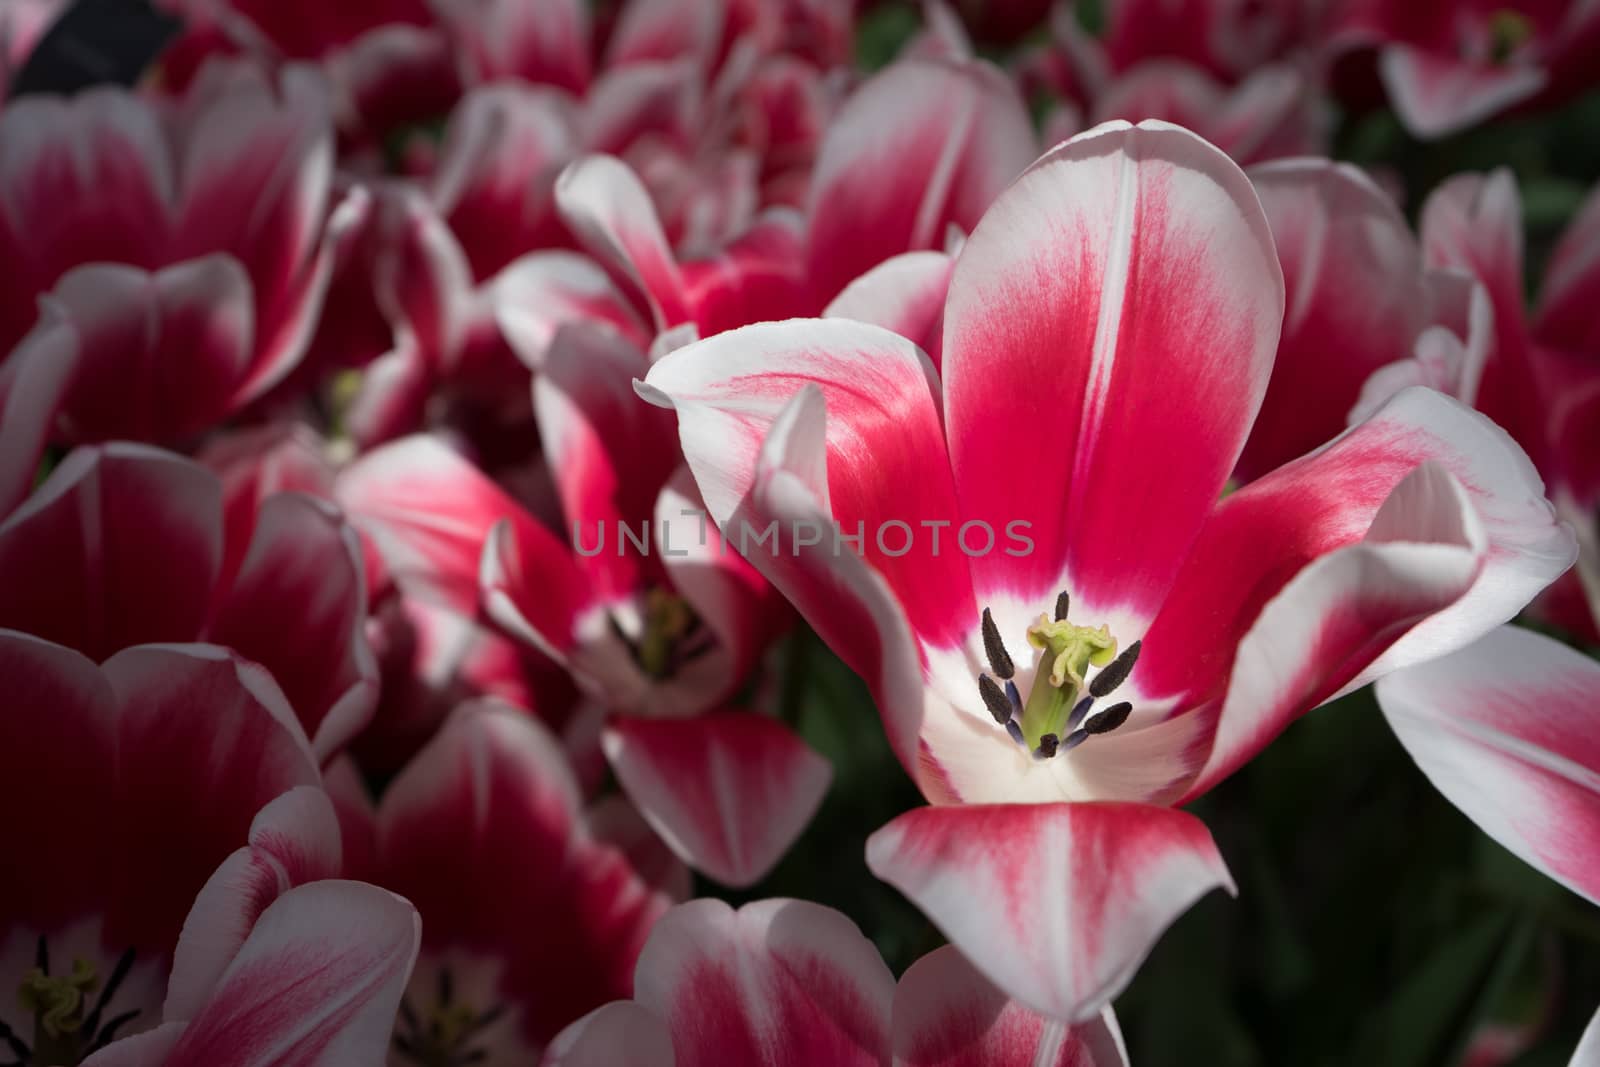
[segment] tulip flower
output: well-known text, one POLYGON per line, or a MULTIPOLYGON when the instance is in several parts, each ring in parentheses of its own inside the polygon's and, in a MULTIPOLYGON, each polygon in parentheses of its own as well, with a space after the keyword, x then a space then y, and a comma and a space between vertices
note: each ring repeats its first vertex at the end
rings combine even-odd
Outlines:
POLYGON ((1186 131, 1157 123, 1103 125, 1047 153, 991 206, 958 255, 944 311, 942 375, 912 343, 878 327, 832 319, 755 325, 680 348, 651 367, 640 394, 677 412, 685 459, 725 538, 777 525, 779 544, 748 556, 872 689, 894 750, 932 805, 903 815, 868 841, 868 865, 911 898, 1006 995, 1052 1019, 1086 1021, 1123 988, 1161 929, 1202 893, 1232 882, 1204 825, 1175 807, 1221 781, 1302 713, 1393 668, 1457 648, 1511 617, 1572 562, 1575 547, 1523 452, 1488 420, 1429 390, 1410 390, 1336 440, 1219 500, 1268 385, 1284 310, 1282 277, 1267 221, 1249 181, 1224 154, 1186 131))
POLYGON ((799 900, 763 899, 736 910, 709 898, 679 905, 660 919, 638 959, 633 1000, 610 1003, 576 1022, 555 1039, 543 1061, 544 1067, 691 1067, 738 1063, 750 1067, 803 1067, 820 1063, 851 1067, 1126 1067, 1121 1035, 1110 1008, 1084 1024, 1069 1026, 1039 1017, 992 987, 952 946, 939 949, 910 966, 898 985, 875 949, 848 918, 829 908, 799 900))

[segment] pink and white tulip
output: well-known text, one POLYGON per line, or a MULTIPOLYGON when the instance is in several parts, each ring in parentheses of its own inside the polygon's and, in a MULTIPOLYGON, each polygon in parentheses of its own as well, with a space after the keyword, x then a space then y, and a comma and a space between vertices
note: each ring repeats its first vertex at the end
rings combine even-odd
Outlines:
MULTIPOLYGON (((273 83, 240 70, 213 72, 167 109, 117 89, 93 89, 74 98, 28 97, 9 104, 0 119, 0 245, 10 280, 0 304, 0 351, 10 352, 31 328, 60 324, 76 333, 78 365, 50 436, 78 441, 122 437, 182 441, 208 428, 282 381, 301 359, 319 317, 337 244, 356 225, 366 205, 360 194, 331 205, 333 150, 327 100, 310 71, 290 67, 273 83)), ((19 372, 13 358, 0 365, 0 390, 19 372)))
POLYGON ((1362 426, 1218 502, 1268 385, 1283 315, 1283 282, 1267 221, 1249 181, 1226 156, 1188 132, 1159 123, 1110 123, 1058 147, 1030 168, 986 213, 958 256, 944 312, 942 378, 913 344, 881 328, 829 319, 757 325, 687 346, 652 366, 640 393, 677 411, 684 452, 711 514, 728 536, 778 523, 779 545, 750 559, 871 687, 895 750, 933 806, 902 816, 868 842, 868 865, 911 897, 1007 995, 1053 1019, 1089 1020, 1123 987, 1161 930, 1201 894, 1232 882, 1203 824, 1168 805, 1196 797, 1237 768, 1303 712, 1390 669, 1460 647, 1507 619, 1571 564, 1575 549, 1525 455, 1488 420, 1430 391, 1407 391, 1362 426))
POLYGON ((1125 1067, 1127 1060, 1111 1010, 1075 1027, 1047 1020, 1008 999, 948 945, 920 959, 897 984, 873 946, 845 916, 826 907, 798 900, 771 899, 754 902, 736 911, 718 900, 696 900, 663 915, 639 957, 633 1000, 607 1004, 573 1024, 554 1040, 543 1061, 544 1067, 697 1067, 735 1063, 752 1067, 795 1067, 823 1063, 852 1067, 1125 1067))

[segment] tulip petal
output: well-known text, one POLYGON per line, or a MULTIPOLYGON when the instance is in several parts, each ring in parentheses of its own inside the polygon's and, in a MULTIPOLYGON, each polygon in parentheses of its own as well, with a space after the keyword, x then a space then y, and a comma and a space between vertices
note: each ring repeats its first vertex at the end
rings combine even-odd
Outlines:
POLYGON ((366 636, 367 604, 360 543, 335 506, 296 491, 272 496, 261 506, 250 546, 224 602, 207 631, 207 639, 234 648, 271 671, 297 713, 321 761, 327 760, 363 728, 371 718, 378 696, 378 668, 366 636))
POLYGON ((1345 428, 1345 416, 1360 398, 1363 385, 1376 369, 1406 358, 1425 323, 1430 303, 1419 246, 1394 202, 1357 167, 1308 158, 1253 167, 1250 174, 1270 223, 1284 275, 1287 301, 1282 335, 1268 390, 1234 474, 1248 482, 1334 438, 1345 428))
POLYGON ((1600 1067, 1600 1012, 1598 1012, 1585 1030, 1569 1067, 1600 1067))
POLYGON ((1227 157, 1186 130, 1154 122, 1105 124, 1049 152, 997 200, 968 240, 956 264, 946 311, 944 339, 945 415, 962 515, 1000 530, 1017 521, 1029 522, 1036 547, 1030 555, 974 561, 980 599, 999 593, 1048 602, 1065 587, 1090 615, 1151 618, 1236 461, 1267 386, 1283 311, 1283 282, 1267 222, 1248 180, 1227 157))
POLYGON ((568 166, 557 181, 555 195, 561 215, 594 256, 638 286, 659 331, 693 318, 686 299, 683 280, 648 193, 638 176, 621 160, 605 155, 589 155, 568 166))
POLYGON ((835 117, 819 149, 808 197, 807 272, 818 304, 828 302, 851 281, 888 258, 905 252, 937 248, 951 222, 970 232, 996 196, 1025 168, 1038 150, 1026 108, 1010 81, 989 65, 979 62, 909 60, 891 65, 860 87, 835 117))
POLYGON ((418 951, 420 932, 418 913, 407 901, 375 886, 348 881, 319 881, 287 892, 263 913, 212 997, 169 1054, 165 1067, 267 1067, 290 1063, 322 1067, 381 1061, 388 1047, 399 1003, 418 951))
POLYGON ((1431 460, 1442 464, 1464 488, 1489 540, 1482 576, 1460 600, 1414 627, 1345 684, 1346 692, 1387 671, 1455 650, 1509 619, 1572 563, 1576 548, 1570 531, 1559 524, 1528 457, 1489 419, 1429 389, 1413 388, 1400 393, 1371 418, 1324 447, 1227 496, 1205 526, 1157 619, 1146 634, 1133 684, 1148 698, 1169 698, 1177 705, 1194 708, 1220 697, 1237 648, 1268 602, 1313 561, 1362 540, 1389 495, 1417 466, 1431 460))
POLYGON ((579 321, 608 324, 639 346, 648 342, 648 334, 632 307, 603 270, 587 257, 564 251, 545 251, 525 256, 510 264, 491 285, 497 323, 513 351, 524 364, 536 372, 542 368, 552 340, 563 325, 579 321))
POLYGON ((1089 1023, 1125 987, 1164 929, 1203 895, 1217 887, 1236 891, 1209 832, 1196 817, 1173 809, 1137 804, 1088 804, 972 805, 922 807, 897 818, 867 840, 867 862, 873 873, 906 894, 990 981, 1017 1003, 1048 1017, 1074 1023, 1089 1023))
POLYGON ((879 1067, 887 1047, 894 979, 871 942, 843 914, 810 902, 780 899, 756 901, 736 911, 721 901, 704 898, 676 907, 659 920, 640 956, 635 981, 635 1001, 665 1021, 678 1062, 686 1064, 735 1064, 764 1067, 823 1063, 840 1067, 879 1067))
POLYGON ((540 1048, 568 1022, 599 1005, 631 994, 634 963, 651 925, 670 902, 643 879, 619 850, 586 837, 579 822, 577 785, 555 738, 523 711, 485 701, 465 705, 390 786, 379 807, 379 847, 385 884, 409 896, 422 914, 429 953, 461 949, 498 960, 500 998, 513 1008, 526 1043, 540 1048))
POLYGON ((664 1023, 651 1012, 630 1001, 620 1001, 602 1006, 573 1023, 555 1037, 541 1061, 541 1067, 675 1067, 671 1036, 664 1023))
POLYGON ((918 251, 895 256, 884 261, 847 285, 822 311, 825 318, 843 318, 882 326, 912 341, 927 354, 937 371, 940 363, 944 308, 954 264, 954 256, 938 251, 918 251))
POLYGON ((714 712, 679 720, 618 716, 607 727, 601 740, 612 769, 644 817, 683 861, 723 884, 738 888, 752 885, 767 875, 803 830, 819 806, 831 779, 831 766, 781 723, 757 713, 714 712))
POLYGON ((1536 95, 1549 81, 1546 72, 1535 66, 1516 64, 1493 65, 1468 63, 1401 44, 1390 44, 1379 55, 1379 72, 1390 100, 1403 124, 1414 135, 1425 140, 1434 140, 1476 124, 1536 95))
POLYGON ((1600 831, 1600 745, 1594 694, 1600 686, 1600 664, 1544 636, 1505 626, 1462 651, 1379 679, 1378 700, 1402 744, 1439 791, 1496 841, 1545 874, 1592 901, 1600 904, 1600 861, 1588 845, 1600 831))
POLYGON ((1298 573, 1264 607, 1238 647, 1207 762, 1185 797, 1198 796, 1243 764, 1301 714, 1335 695, 1418 622, 1458 602, 1480 577, 1488 550, 1487 536, 1463 487, 1442 465, 1428 461, 1403 479, 1379 510, 1363 540, 1317 558, 1298 573))
POLYGON ((1600 293, 1600 185, 1596 185, 1568 225, 1547 264, 1541 286, 1539 312, 1536 327, 1540 340, 1549 345, 1574 351, 1600 352, 1600 328, 1592 313, 1600 293))
POLYGON ((55 429, 55 415, 71 388, 80 362, 80 347, 75 332, 63 323, 51 323, 27 336, 0 369, 0 522, 24 500, 33 487, 41 459, 55 429))
MULTIPOLYGON (((894 589, 920 635, 950 646, 960 641, 978 616, 970 595, 967 556, 951 548, 959 518, 946 466, 937 402, 938 384, 930 363, 910 342, 878 327, 833 318, 756 325, 716 336, 673 352, 652 367, 640 392, 647 400, 676 408, 684 455, 714 519, 734 546, 764 572, 768 564, 755 556, 777 552, 749 542, 763 527, 731 522, 752 487, 761 445, 781 411, 803 388, 815 386, 826 409, 826 482, 817 486, 840 536, 830 523, 807 532, 820 555, 860 554, 894 589), (929 529, 946 528, 942 551, 935 548, 929 529)), ((782 530, 780 534, 800 540, 799 530, 782 530)))
POLYGON ((202 467, 180 456, 137 445, 119 443, 76 450, 55 469, 47 481, 0 528, 0 584, 7 592, 0 600, 0 626, 16 628, 79 650, 100 661, 122 648, 145 641, 191 641, 204 625, 222 552, 221 493, 216 478, 202 467))
POLYGON ((946 945, 921 958, 905 972, 896 990, 893 1011, 894 1067, 1127 1067, 1127 1057, 1115 1017, 1109 1006, 1090 1021, 1073 1026, 1043 1017, 1015 1003, 983 977, 954 946, 946 945))
POLYGON ((483 83, 522 81, 535 85, 548 83, 580 94, 586 88, 591 74, 589 8, 580 0, 561 0, 533 5, 513 0, 432 0, 440 18, 452 28, 476 80, 483 83))

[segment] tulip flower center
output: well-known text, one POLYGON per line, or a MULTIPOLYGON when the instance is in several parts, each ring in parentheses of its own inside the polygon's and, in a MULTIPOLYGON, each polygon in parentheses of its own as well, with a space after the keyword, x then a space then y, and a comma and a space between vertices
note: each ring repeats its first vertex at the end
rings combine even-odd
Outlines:
POLYGON ((403 1059, 425 1067, 463 1067, 484 1062, 490 1054, 478 1044, 484 1032, 505 1014, 504 1004, 481 1011, 456 996, 452 974, 449 967, 439 970, 437 997, 426 1011, 419 1011, 408 996, 402 1001, 393 1044, 403 1059))
POLYGON ((1093 703, 1118 687, 1129 675, 1137 659, 1141 643, 1135 642, 1118 656, 1117 642, 1106 626, 1092 627, 1073 624, 1067 618, 1070 599, 1064 591, 1057 599, 1054 617, 1042 613, 1026 632, 1028 644, 1042 653, 1025 700, 1015 682, 1015 666, 988 608, 982 614, 982 632, 985 650, 993 675, 981 674, 978 679, 980 693, 990 713, 1012 738, 1039 759, 1048 759, 1076 747, 1092 736, 1112 731, 1125 722, 1133 707, 1126 701, 1096 712, 1093 703), (1102 669, 1091 680, 1085 677, 1090 666, 1102 669))
POLYGON ((670 677, 684 664, 707 650, 711 643, 711 635, 687 601, 670 590, 658 586, 650 588, 644 598, 642 615, 631 634, 614 618, 613 623, 620 637, 628 644, 641 671, 650 678, 658 680, 670 677))
POLYGON ((1502 9, 1491 15, 1489 23, 1489 61, 1494 64, 1503 64, 1509 61, 1516 52, 1531 39, 1533 32, 1532 24, 1526 15, 1512 9, 1502 9))
POLYGON ((33 1016, 33 1032, 31 1045, 0 1022, 0 1045, 9 1049, 22 1067, 73 1067, 116 1038, 119 1030, 140 1013, 136 1009, 105 1019, 105 1013, 134 962, 133 950, 125 951, 103 985, 97 968, 84 958, 74 958, 66 973, 53 974, 46 939, 39 937, 33 966, 26 974, 17 989, 17 1002, 24 1012, 33 1016))

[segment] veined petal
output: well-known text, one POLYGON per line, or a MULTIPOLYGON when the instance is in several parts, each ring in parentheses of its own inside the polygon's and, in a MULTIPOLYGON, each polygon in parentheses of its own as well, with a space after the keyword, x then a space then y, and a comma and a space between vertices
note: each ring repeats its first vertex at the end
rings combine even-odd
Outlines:
POLYGON ((904 252, 937 248, 951 222, 970 231, 997 195, 1025 168, 1038 150, 1024 104, 1008 79, 984 62, 909 60, 895 63, 861 86, 835 117, 820 147, 808 196, 807 272, 818 305, 832 299, 845 285, 884 260, 904 252))
POLYGON ((664 1023, 653 1013, 631 1001, 617 1001, 600 1007, 570 1025, 554 1038, 541 1061, 541 1067, 675 1067, 671 1036, 664 1023))
POLYGON ((1127 1067, 1127 1057, 1116 1018, 1109 1006, 1092 1020, 1074 1025, 1046 1018, 1012 1001, 977 970, 954 946, 946 945, 920 958, 906 971, 896 989, 893 1011, 894 1067, 1127 1067))
POLYGON ((647 331, 628 302, 603 269, 587 257, 562 250, 532 253, 513 262, 490 285, 497 323, 511 349, 526 366, 535 371, 541 370, 551 343, 562 326, 570 322, 603 323, 614 327, 622 336, 641 346, 649 342, 647 331))
POLYGON ((1252 480, 1334 438, 1345 428, 1345 416, 1360 398, 1362 387, 1375 370, 1410 356, 1413 342, 1428 320, 1430 302, 1419 245, 1394 202, 1358 168, 1323 160, 1298 159, 1254 167, 1249 173, 1270 222, 1286 285, 1286 307, 1282 334, 1267 393, 1235 472, 1241 480, 1252 480))
POLYGON ((918 808, 894 820, 867 840, 867 861, 874 874, 906 894, 990 981, 1014 1001, 1045 1016, 1073 1023, 1089 1023, 1123 990, 1163 930, 1206 892, 1218 887, 1236 891, 1208 830, 1194 816, 1173 809, 1139 804, 1095 803, 1089 804, 965 805, 918 808))
POLYGON ((602 741, 611 767, 643 816, 683 861, 727 886, 746 887, 765 877, 807 825, 822 800, 832 776, 830 765, 780 722, 754 712, 713 712, 680 720, 617 716, 607 725, 602 741))
POLYGON ((1576 552, 1571 531, 1559 523, 1527 456, 1489 419, 1429 389, 1411 388, 1399 394, 1370 419, 1318 450, 1227 496, 1207 522, 1157 619, 1146 634, 1134 683, 1145 697, 1168 699, 1177 707, 1197 707, 1220 696, 1240 641, 1261 615, 1263 607, 1311 562, 1362 540, 1394 488, 1422 462, 1437 461, 1464 487, 1489 541, 1482 574, 1466 594, 1414 627, 1344 684, 1346 692, 1389 670, 1458 649, 1508 619, 1569 566, 1576 552))
POLYGON ((322 762, 332 756, 370 721, 378 696, 378 667, 367 638, 367 598, 360 543, 335 506, 301 492, 272 495, 260 508, 250 546, 231 585, 206 630, 206 639, 234 648, 271 671, 297 713, 322 762))
POLYGON ((644 881, 619 849, 588 838, 579 822, 577 785, 554 737, 525 712, 488 701, 464 705, 388 789, 379 808, 379 844, 385 883, 406 894, 420 908, 429 953, 462 950, 492 957, 501 963, 498 1000, 507 1003, 526 1044, 538 1049, 571 1020, 604 1003, 631 994, 634 963, 650 927, 669 904, 664 894, 644 881))
POLYGON ((1137 126, 1108 123, 1053 149, 1000 197, 968 240, 956 262, 944 324, 944 403, 951 458, 963 516, 1000 530, 1025 521, 1036 546, 1027 558, 974 561, 979 600, 994 594, 1045 600, 1066 587, 1091 615, 1153 616, 1236 460, 1266 389, 1283 314, 1283 281, 1266 219, 1247 179, 1227 157, 1189 132, 1155 121, 1137 126))
POLYGON ((1594 902, 1600 903, 1600 860, 1587 845, 1600 831, 1600 717, 1593 697, 1600 686, 1600 664, 1551 639, 1507 625, 1461 651, 1381 678, 1376 689, 1380 705, 1402 744, 1439 791, 1491 837, 1543 873, 1594 902))
POLYGON ((555 483, 572 543, 581 549, 577 563, 590 576, 601 599, 618 599, 635 593, 651 560, 622 552, 620 523, 634 530, 653 519, 659 492, 679 463, 671 414, 643 404, 633 392, 632 382, 650 368, 644 352, 614 332, 573 324, 559 330, 533 386, 534 412, 545 459, 555 483))
POLYGON ((560 213, 592 253, 613 270, 637 284, 655 320, 657 331, 692 319, 684 292, 683 280, 648 193, 636 174, 621 160, 605 155, 590 155, 570 164, 562 173, 556 184, 556 200, 560 213))
POLYGON ((1383 503, 1363 540, 1316 558, 1288 582, 1265 606, 1238 646, 1207 762, 1185 796, 1198 796, 1243 764, 1300 715, 1335 695, 1413 626, 1462 599, 1482 573, 1488 549, 1487 535, 1464 488, 1441 464, 1430 460, 1405 477, 1383 503))
POLYGON ((946 464, 937 400, 938 381, 927 359, 911 343, 878 327, 841 320, 797 320, 744 327, 680 349, 656 363, 647 376, 640 395, 677 409, 684 454, 709 509, 727 538, 765 574, 767 563, 754 558, 744 534, 759 534, 762 528, 730 524, 752 489, 762 444, 781 411, 803 388, 815 387, 828 415, 818 426, 826 433, 810 462, 826 476, 814 488, 838 529, 830 525, 807 532, 820 554, 856 552, 891 585, 920 635, 937 642, 956 644, 978 615, 968 586, 968 558, 950 545, 960 524, 946 464), (943 550, 935 550, 932 534, 945 530, 943 550), (838 532, 861 542, 842 545, 838 532))
POLYGON ((280 895, 297 885, 338 876, 341 872, 340 827, 327 794, 317 786, 297 786, 267 804, 252 821, 248 843, 229 856, 201 889, 184 923, 175 951, 162 1016, 165 1021, 193 1019, 210 998, 225 970, 239 953, 259 917, 280 895))
POLYGON ((941 357, 944 308, 955 261, 952 255, 939 251, 915 251, 889 258, 848 284, 824 309, 822 317, 851 319, 884 327, 912 341, 928 355, 937 372, 941 357))
POLYGON ((395 1016, 420 944, 418 912, 406 900, 377 887, 360 882, 320 881, 287 892, 263 913, 213 995, 165 1059, 165 1067, 269 1067, 289 1063, 324 1067, 380 1061, 389 1045, 395 1016))
POLYGON ((635 1000, 666 1023, 678 1062, 686 1064, 738 1064, 750 1067, 793 1067, 824 1063, 841 1067, 880 1067, 889 1043, 889 1019, 895 981, 877 951, 849 919, 834 910, 801 900, 760 900, 735 911, 719 900, 701 899, 674 908, 659 920, 640 956, 635 978, 635 1000))
POLYGON ((80 650, 101 661, 118 650, 145 641, 191 641, 204 626, 222 553, 221 490, 215 477, 191 460, 144 446, 120 443, 75 450, 52 473, 50 477, 0 528, 0 584, 7 592, 0 600, 0 626, 16 628, 80 650))
POLYGON ((1547 72, 1536 66, 1520 64, 1493 65, 1465 62, 1401 44, 1390 44, 1379 55, 1379 72, 1393 107, 1407 129, 1420 139, 1431 140, 1467 128, 1537 94, 1547 84, 1547 72))
POLYGON ((1600 327, 1592 313, 1600 293, 1600 185, 1596 185, 1564 232, 1546 267, 1543 279, 1536 328, 1539 339, 1546 344, 1574 351, 1600 352, 1600 327))

